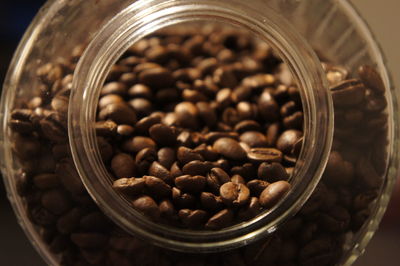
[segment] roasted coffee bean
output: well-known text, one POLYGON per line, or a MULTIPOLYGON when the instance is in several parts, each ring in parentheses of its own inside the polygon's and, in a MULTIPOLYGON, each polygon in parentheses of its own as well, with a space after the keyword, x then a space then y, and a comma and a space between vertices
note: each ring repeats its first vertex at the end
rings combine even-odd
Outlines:
POLYGON ((218 140, 218 139, 223 138, 231 138, 235 140, 237 140, 239 139, 239 135, 237 133, 233 132, 208 132, 205 137, 207 142, 207 143, 211 144, 218 140))
POLYGON ((71 235, 71 239, 74 244, 81 248, 89 248, 87 249, 94 248, 99 248, 103 247, 107 244, 108 238, 108 237, 102 234, 96 233, 74 233, 72 234, 71 235))
POLYGON ((269 122, 273 122, 277 120, 279 116, 279 107, 277 103, 271 94, 268 90, 265 90, 260 96, 258 102, 258 108, 260 112, 261 117, 262 116, 264 120, 269 122))
POLYGON ((96 133, 98 136, 107 137, 113 137, 117 132, 117 127, 118 125, 114 122, 110 120, 106 120, 108 121, 100 121, 96 123, 95 127, 96 133))
POLYGON ((77 208, 73 208, 60 217, 57 222, 57 229, 60 233, 65 234, 69 234, 75 231, 79 226, 79 222, 84 213, 83 209, 77 208))
POLYGON ((168 219, 172 220, 176 214, 176 211, 173 204, 170 200, 164 199, 166 200, 162 200, 159 205, 160 215, 165 218, 168 219))
POLYGON ((201 175, 205 176, 212 167, 213 169, 213 164, 210 162, 204 162, 196 160, 194 161, 192 161, 186 164, 182 167, 182 172, 186 175, 190 175, 194 176, 197 175, 201 175))
POLYGON ((85 230, 89 232, 107 232, 112 224, 110 220, 104 214, 99 211, 95 211, 87 214, 83 216, 80 220, 79 227, 81 230, 85 230))
POLYGON ((145 117, 138 121, 135 125, 135 129, 138 133, 145 134, 148 132, 148 131, 152 126, 161 122, 161 117, 156 115, 152 115, 152 116, 145 117))
POLYGON ((207 102, 201 101, 196 104, 196 105, 198 112, 198 114, 201 119, 206 125, 211 127, 212 126, 217 122, 218 118, 216 114, 214 109, 210 107, 210 106, 207 102))
POLYGON ((39 121, 42 132, 45 137, 51 141, 57 142, 58 143, 62 143, 67 141, 67 132, 66 119, 61 115, 57 113, 53 112, 51 112, 42 119, 39 121))
POLYGON ((230 180, 230 182, 232 182, 237 184, 241 183, 239 184, 246 184, 246 183, 245 179, 241 176, 237 174, 236 174, 232 176, 230 180))
POLYGON ((210 188, 216 193, 219 191, 221 185, 226 184, 224 183, 230 182, 230 178, 229 176, 223 169, 215 167, 211 169, 209 174, 207 176, 207 183, 210 188))
POLYGON ((257 174, 256 170, 256 166, 251 163, 246 163, 240 166, 236 166, 232 167, 230 171, 232 175, 239 175, 245 178, 246 179, 253 179, 257 174))
POLYGON ((246 153, 243 149, 239 144, 238 142, 230 138, 223 137, 223 138, 218 139, 213 145, 213 149, 224 156, 229 159, 236 160, 242 160, 246 157, 246 153))
POLYGON ((177 153, 177 158, 180 163, 184 165, 192 161, 196 161, 194 160, 200 161, 204 161, 204 159, 197 151, 184 147, 179 147, 177 153))
POLYGON ((385 89, 385 87, 382 79, 380 75, 376 70, 376 69, 370 66, 366 65, 361 65, 358 70, 358 74, 363 83, 368 87, 374 90, 375 92, 380 93, 384 93, 385 89))
POLYGON ((220 194, 223 201, 223 202, 229 206, 240 206, 246 204, 250 197, 250 192, 246 185, 240 183, 238 184, 231 182, 227 182, 220 187, 220 194))
POLYGON ((240 136, 240 141, 244 142, 245 143, 251 147, 264 147, 268 145, 267 140, 267 138, 262 133, 255 131, 247 131, 240 136))
POLYGON ((204 188, 207 182, 205 177, 203 176, 198 175, 194 176, 187 175, 183 175, 175 178, 175 183, 176 187, 185 192, 192 193, 197 193, 201 192, 204 188))
POLYGON ((200 155, 202 155, 205 160, 210 161, 214 161, 218 160, 219 156, 219 155, 216 151, 215 152, 211 146, 208 146, 204 143, 198 146, 193 150, 197 151, 200 155))
POLYGON ((41 197, 41 202, 42 206, 54 214, 57 215, 63 214, 71 208, 72 203, 67 194, 63 190, 57 189, 47 190, 41 197))
POLYGON ((196 205, 196 199, 193 195, 188 193, 184 193, 179 189, 175 187, 173 187, 172 190, 172 198, 175 205, 179 208, 190 208, 196 205))
POLYGON ((161 124, 154 124, 149 130, 149 134, 153 140, 155 140, 158 144, 166 146, 171 146, 175 144, 176 142, 176 134, 174 129, 165 125, 161 124))
POLYGON ((269 163, 263 162, 265 163, 261 163, 258 169, 258 177, 263 180, 265 180, 269 182, 273 182, 282 180, 285 181, 289 178, 289 175, 283 166, 279 163, 273 162, 274 163, 269 163))
POLYGON ((205 225, 205 228, 213 230, 219 229, 225 227, 226 227, 230 224, 233 219, 233 211, 228 209, 223 209, 225 210, 222 210, 217 213, 210 218, 209 219, 205 225))
POLYGON ((166 197, 171 195, 171 187, 167 184, 160 178, 152 176, 144 176, 143 178, 145 181, 146 189, 153 195, 158 198, 161 198, 166 197))
POLYGON ((105 95, 114 94, 118 95, 123 96, 126 94, 127 90, 126 85, 120 82, 110 82, 106 84, 105 84, 102 89, 101 91, 101 95, 105 95))
POLYGON ((279 150, 286 154, 290 154, 294 146, 294 145, 302 135, 302 132, 297 130, 285 130, 278 139, 276 145, 279 150))
POLYGON ((33 184, 40 189, 46 190, 47 189, 55 188, 61 185, 61 181, 59 177, 59 176, 49 173, 42 173, 44 174, 40 174, 33 177, 33 184))
POLYGON ((171 148, 167 147, 164 147, 159 150, 157 154, 159 164, 160 164, 166 168, 166 169, 170 169, 172 165, 175 161, 176 159, 175 150, 171 148))
POLYGON ((257 162, 270 162, 268 163, 275 162, 281 162, 283 157, 282 152, 279 150, 272 148, 253 148, 247 153, 247 157, 252 161, 257 162))
POLYGON ((144 148, 138 152, 135 158, 135 163, 137 167, 138 171, 139 171, 142 173, 146 172, 152 163, 153 161, 157 160, 157 156, 156 152, 154 148, 144 148))
POLYGON ((125 124, 134 125, 136 122, 136 114, 134 110, 128 105, 125 103, 111 103, 113 104, 109 104, 101 110, 99 114, 99 118, 103 120, 105 119, 109 119, 113 121, 118 124, 125 124))
POLYGON ((251 197, 248 203, 242 207, 238 213, 238 218, 242 220, 248 220, 256 216, 261 212, 262 208, 260 205, 259 200, 257 197, 251 197))
POLYGON ((164 68, 159 67, 157 68, 151 68, 141 71, 138 77, 140 82, 152 88, 165 88, 169 87, 173 84, 174 80, 170 71, 169 70, 164 68))
POLYGON ((133 178, 122 178, 115 181, 114 180, 113 187, 114 189, 128 196, 134 196, 140 194, 143 190, 145 186, 145 179, 132 177, 133 178))
POLYGON ((250 189, 251 195, 258 197, 265 189, 269 184, 268 182, 263 180, 254 179, 250 181, 245 185, 250 189))
POLYGON ((147 196, 140 196, 132 201, 132 205, 137 211, 150 218, 154 220, 158 220, 160 216, 160 211, 156 202, 151 197, 147 196))
POLYGON ((213 211, 221 209, 224 206, 221 198, 217 196, 210 192, 202 192, 200 196, 201 206, 206 210, 213 211))
POLYGON ((138 117, 141 117, 149 115, 153 112, 153 107, 152 103, 148 100, 143 98, 136 98, 129 101, 129 104, 136 113, 138 117))
POLYGON ((244 133, 247 131, 260 131, 261 129, 261 127, 259 123, 253 120, 243 120, 235 125, 234 130, 238 132, 239 133, 244 133))
POLYGON ((302 128, 303 124, 303 112, 299 111, 291 115, 284 118, 283 121, 285 128, 290 129, 298 129, 302 128))
POLYGON ((353 79, 350 80, 346 80, 336 85, 335 87, 331 88, 332 93, 332 97, 335 105, 339 106, 350 106, 359 104, 364 98, 365 94, 365 87, 359 80, 353 79))
POLYGON ((136 153, 141 151, 147 148, 149 149, 153 149, 153 151, 156 147, 156 144, 152 138, 140 136, 136 136, 127 141, 126 150, 127 150, 131 152, 135 152, 136 153))
POLYGON ((111 161, 111 168, 116 178, 131 177, 135 175, 136 169, 135 161, 130 155, 123 153, 121 153, 114 156, 111 161))
POLYGON ((286 193, 290 190, 290 185, 288 182, 284 181, 279 181, 272 183, 265 188, 262 192, 259 198, 260 202, 261 205, 266 208, 269 208, 273 206, 284 197, 286 193))
POLYGON ((279 133, 280 127, 279 123, 272 123, 268 128, 266 133, 267 141, 268 146, 271 147, 275 146, 277 141, 279 137, 279 133))
POLYGON ((175 113, 177 117, 177 121, 180 126, 184 127, 193 128, 197 128, 198 124, 197 115, 198 117, 198 110, 196 106, 193 103, 189 102, 184 102, 177 104, 175 107, 175 113))
POLYGON ((190 228, 197 228, 203 225, 207 220, 208 214, 203 210, 195 210, 185 209, 181 209, 178 214, 183 224, 190 228))
POLYGON ((165 182, 169 183, 173 182, 173 180, 170 171, 166 168, 156 161, 154 161, 151 165, 149 169, 148 168, 148 173, 153 176, 157 177, 161 179, 165 182))
POLYGON ((84 186, 82 182, 81 181, 80 177, 76 170, 72 161, 73 160, 67 159, 62 159, 57 165, 55 172, 56 175, 60 177, 61 182, 67 191, 68 190, 70 193, 75 194, 81 194, 85 192, 86 191, 84 186))
POLYGON ((153 95, 151 90, 148 86, 141 84, 135 84, 134 86, 130 87, 128 91, 128 95, 133 98, 142 98, 151 99, 153 95))

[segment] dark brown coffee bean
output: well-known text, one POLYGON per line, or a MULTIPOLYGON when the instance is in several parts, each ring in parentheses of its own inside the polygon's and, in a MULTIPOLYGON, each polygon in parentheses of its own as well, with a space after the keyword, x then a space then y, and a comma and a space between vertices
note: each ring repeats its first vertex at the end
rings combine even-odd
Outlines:
POLYGON ((227 182, 220 187, 220 194, 222 199, 224 203, 230 206, 240 206, 246 204, 250 197, 250 192, 248 188, 243 184, 236 184, 232 182, 227 182))
POLYGON ((249 189, 251 193, 251 195, 258 197, 265 189, 269 184, 268 182, 263 180, 253 179, 246 184, 249 189))
POLYGON ((131 177, 135 175, 136 169, 135 161, 130 155, 123 153, 121 153, 114 156, 111 161, 111 168, 115 176, 115 177, 120 178, 127 177, 131 177))
POLYGON ((254 104, 249 103, 249 102, 242 101, 238 103, 236 107, 238 115, 238 117, 241 119, 239 120, 254 119, 256 118, 258 113, 258 109, 256 105, 254 104))
POLYGON ((155 116, 151 116, 145 117, 138 121, 135 126, 135 130, 139 133, 143 134, 147 134, 148 131, 152 126, 161 122, 161 117, 159 116, 153 115, 155 116))
POLYGON ((108 238, 108 237, 102 234, 96 233, 74 233, 72 234, 71 235, 71 239, 74 244, 81 248, 89 248, 87 249, 94 248, 99 248, 103 247, 107 244, 108 238))
POLYGON ((68 196, 63 190, 57 189, 47 190, 42 196, 41 201, 42 206, 54 214, 59 215, 64 213, 70 209, 72 204, 71 201, 68 196))
POLYGON ((375 68, 372 67, 368 65, 361 65, 358 70, 358 74, 363 83, 368 87, 374 90, 375 92, 380 93, 384 93, 385 89, 385 87, 382 79, 380 75, 375 68))
POLYGON ((281 200, 290 189, 290 187, 291 187, 289 183, 285 181, 278 181, 273 183, 272 183, 266 187, 259 197, 260 203, 263 207, 267 208, 271 208, 272 207, 281 200))
POLYGON ((233 219, 234 213, 233 215, 233 211, 228 209, 223 209, 225 210, 222 210, 217 213, 210 218, 205 225, 205 228, 208 229, 214 230, 226 227, 230 224, 233 219))
POLYGON ((284 118, 283 121, 283 125, 288 129, 298 129, 302 128, 303 124, 303 112, 299 111, 291 115, 284 118))
POLYGON ((114 122, 110 120, 106 120, 108 121, 102 121, 96 122, 95 127, 96 133, 98 136, 107 137, 114 137, 117 132, 117 124, 114 122))
POLYGON ((101 95, 103 96, 105 95, 114 94, 122 96, 126 95, 127 89, 126 85, 120 82, 109 82, 104 85, 101 91, 101 95))
POLYGON ((158 220, 160 216, 160 211, 157 204, 154 200, 154 199, 148 196, 141 196, 132 201, 132 203, 133 207, 139 212, 148 217, 154 220, 158 220))
POLYGON ((276 145, 276 147, 284 153, 286 154, 290 154, 293 148, 295 143, 302 137, 302 132, 297 130, 285 130, 278 139, 276 145))
POLYGON ((192 193, 197 193, 201 192, 204 188, 207 182, 205 177, 203 176, 198 175, 196 176, 184 175, 175 178, 175 183, 176 187, 185 192, 192 193))
POLYGON ((67 141, 67 130, 66 119, 63 115, 53 112, 48 114, 45 117, 39 121, 40 125, 43 135, 50 140, 55 142, 62 143, 67 141))
POLYGON ((237 140, 239 139, 239 135, 235 132, 208 132, 205 137, 207 142, 207 143, 211 144, 215 142, 217 140, 221 138, 231 138, 235 140, 237 140))
POLYGON ((269 74, 256 74, 258 75, 251 76, 244 79, 243 78, 242 85, 253 89, 264 88, 273 85, 273 84, 275 81, 275 79, 273 75, 269 74))
POLYGON ((149 174, 153 176, 157 177, 161 179, 165 182, 169 183, 173 182, 173 180, 169 170, 156 161, 154 161, 151 165, 148 171, 149 174))
POLYGON ((113 103, 108 105, 100 111, 99 116, 99 118, 103 120, 108 119, 112 120, 113 121, 118 124, 127 124, 132 125, 136 123, 136 113, 131 107, 125 103, 113 103))
POLYGON ((281 162, 283 157, 282 152, 279 150, 272 148, 253 148, 247 153, 247 157, 252 161, 257 162, 270 162, 268 163, 275 162, 281 162))
POLYGON ((365 93, 365 87, 359 80, 353 79, 350 80, 346 80, 336 85, 335 87, 331 88, 333 101, 336 106, 350 106, 358 104, 364 99, 365 93))
POLYGON ((207 102, 201 101, 196 104, 197 110, 198 110, 198 114, 200 118, 206 125, 211 127, 212 126, 216 123, 218 119, 214 109, 210 107, 210 106, 207 102))
POLYGON ((319 223, 325 230, 329 232, 338 233, 343 232, 348 229, 351 218, 350 215, 346 209, 342 207, 338 206, 334 206, 328 213, 324 213, 320 215, 319 219, 319 223))
POLYGON ((48 189, 55 188, 61 185, 61 181, 59 177, 57 175, 49 173, 42 173, 44 174, 40 174, 33 177, 33 184, 40 189, 44 190, 48 189))
POLYGON ((74 232, 79 226, 79 222, 81 218, 84 214, 83 210, 79 208, 73 208, 60 217, 57 222, 57 229, 60 233, 65 234, 69 234, 74 232))
POLYGON ((175 187, 173 187, 172 190, 172 198, 174 203, 177 207, 178 208, 192 208, 196 203, 196 199, 193 195, 188 193, 184 193, 179 189, 175 187))
POLYGON ((198 152, 188 148, 184 147, 179 147, 177 153, 177 158, 180 163, 184 165, 188 163, 189 162, 197 160, 198 161, 204 161, 204 159, 198 152))
POLYGON ((101 137, 97 137, 97 145, 99 149, 100 154, 103 161, 103 162, 107 162, 112 158, 113 154, 113 148, 111 145, 105 138, 101 137))
POLYGON ((86 190, 82 182, 81 181, 80 177, 76 170, 74 166, 74 163, 69 159, 62 159, 57 165, 55 172, 55 174, 59 176, 62 184, 70 193, 75 194, 81 194, 85 192, 86 192, 86 190))
POLYGON ((196 160, 194 161, 192 161, 186 164, 182 167, 182 172, 186 175, 190 175, 194 176, 197 175, 201 175, 205 176, 210 170, 212 167, 213 169, 213 164, 210 162, 204 162, 196 160))
POLYGON ((261 129, 261 127, 259 123, 253 120, 243 120, 235 125, 234 130, 238 132, 239 133, 244 133, 248 131, 260 131, 261 129))
POLYGON ((161 124, 155 124, 149 129, 149 133, 152 139, 156 141, 158 144, 166 146, 173 146, 176 142, 176 134, 174 129, 165 125, 161 124))
POLYGON ((146 172, 152 163, 153 162, 156 160, 157 160, 157 155, 155 149, 151 148, 144 148, 138 152, 135 159, 135 163, 139 172, 144 173, 146 172))
POLYGON ((246 153, 242 147, 240 146, 238 142, 230 138, 223 137, 214 142, 213 149, 217 152, 221 154, 229 159, 238 160, 242 160, 246 157, 246 153))
POLYGON ((218 210, 222 208, 223 207, 223 203, 221 198, 217 196, 210 192, 202 192, 200 196, 200 199, 202 207, 207 210, 212 211, 218 210))
POLYGON ((116 94, 107 94, 109 95, 102 96, 99 101, 98 105, 100 110, 101 110, 107 107, 108 105, 112 104, 123 103, 123 101, 124 101, 122 97, 116 94))
POLYGON ((164 147, 159 150, 157 154, 159 164, 160 164, 166 168, 166 169, 170 169, 172 165, 175 161, 176 159, 175 150, 171 148, 167 147, 164 147))
POLYGON ((151 138, 140 136, 136 136, 129 140, 128 140, 126 149, 131 152, 135 152, 136 153, 142 151, 142 150, 147 148, 155 150, 156 148, 156 144, 151 138))
POLYGON ((197 128, 198 124, 197 118, 198 114, 198 112, 197 108, 193 103, 189 102, 181 102, 175 106, 175 113, 177 117, 177 121, 180 126, 190 128, 197 128))
POLYGON ((262 133, 255 131, 247 131, 240 136, 240 141, 244 142, 245 143, 251 147, 264 147, 268 145, 267 140, 267 138, 262 133))
POLYGON ((128 91, 128 95, 133 98, 142 98, 151 99, 153 95, 151 90, 148 86, 141 84, 135 84, 134 86, 130 87, 128 91))
POLYGON ((219 156, 219 154, 213 150, 214 149, 210 146, 208 146, 204 143, 198 146, 193 150, 197 151, 200 155, 202 155, 205 160, 210 161, 214 161, 218 160, 219 156))
POLYGON ((270 92, 266 89, 260 96, 258 102, 258 107, 260 114, 264 120, 269 122, 273 122, 277 120, 279 116, 279 107, 277 103, 270 92))
POLYGON ((258 177, 263 180, 265 180, 269 182, 274 182, 282 180, 284 181, 288 180, 289 176, 289 175, 283 166, 279 163, 273 162, 274 163, 269 163, 263 162, 265 163, 261 163, 258 169, 258 177))
POLYGON ((113 182, 113 187, 115 190, 128 196, 134 196, 142 193, 143 190, 145 186, 145 180, 142 178, 137 178, 131 177, 133 178, 122 178, 117 180, 113 182))
POLYGON ((29 217, 32 222, 38 225, 45 226, 52 226, 56 221, 56 216, 52 213, 46 209, 40 206, 35 206, 29 209, 29 217))
POLYGON ((138 77, 140 82, 152 88, 165 88, 169 87, 173 84, 174 80, 170 71, 167 69, 160 67, 156 68, 151 68, 141 71, 138 77))
POLYGON ((160 178, 152 176, 144 176, 145 184, 148 191, 154 196, 158 198, 167 197, 171 195, 171 187, 160 178))
POLYGON ((190 228, 198 228, 203 225, 207 221, 208 213, 203 210, 195 210, 185 209, 181 209, 178 214, 183 224, 190 228))
POLYGON ((138 117, 141 117, 150 115, 153 111, 153 107, 152 103, 148 100, 143 98, 136 98, 129 101, 129 104, 136 113, 138 117))
POLYGON ((213 192, 217 193, 222 185, 228 182, 230 182, 230 178, 229 176, 223 169, 219 168, 216 167, 211 169, 209 174, 207 176, 207 182, 208 186, 212 189, 213 192))
POLYGON ((266 134, 268 146, 271 147, 275 146, 277 141, 279 137, 280 126, 279 123, 274 123, 269 126, 268 127, 266 134))
POLYGON ((360 182, 363 187, 371 188, 371 189, 380 187, 382 183, 382 179, 378 174, 373 166, 368 160, 368 159, 361 157, 363 158, 359 158, 359 159, 356 166, 356 172, 357 178, 362 182, 360 182))
POLYGON ((80 220, 79 227, 81 230, 85 230, 89 232, 107 232, 112 224, 110 220, 104 214, 99 211, 93 211, 83 216, 80 220))
POLYGON ((175 210, 174 206, 170 200, 166 199, 165 199, 161 201, 159 205, 160 215, 165 218, 170 220, 173 219, 176 214, 176 210, 175 210))
POLYGON ((129 125, 118 125, 116 131, 116 132, 119 136, 126 137, 132 136, 132 135, 134 132, 134 127, 133 127, 129 125))
POLYGON ((242 207, 238 213, 238 218, 244 221, 253 218, 259 214, 261 212, 262 208, 260 205, 259 200, 257 197, 251 197, 248 203, 242 207))

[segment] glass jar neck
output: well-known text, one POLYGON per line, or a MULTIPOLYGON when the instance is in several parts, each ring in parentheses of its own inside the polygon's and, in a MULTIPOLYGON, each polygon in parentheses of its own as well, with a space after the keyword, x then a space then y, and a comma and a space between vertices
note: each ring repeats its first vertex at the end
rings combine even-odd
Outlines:
POLYGON ((121 12, 104 27, 89 45, 79 62, 75 72, 69 112, 69 135, 71 148, 75 164, 83 182, 91 196, 99 206, 113 221, 126 230, 157 245, 181 251, 194 252, 214 252, 239 247, 275 231, 280 224, 297 212, 311 194, 318 183, 326 164, 331 145, 333 132, 333 118, 332 103, 321 65, 313 51, 309 46, 284 19, 267 6, 257 1, 236 1, 206 0, 201 2, 192 0, 170 1, 151 0, 136 2, 121 12), (234 25, 250 32, 271 46, 288 66, 299 88, 302 100, 304 116, 304 134, 303 149, 299 156, 295 171, 291 181, 292 189, 278 205, 249 221, 218 231, 192 231, 177 229, 153 223, 133 209, 128 202, 117 195, 111 188, 111 179, 102 161, 97 144, 94 126, 98 99, 100 95, 100 90, 111 67, 130 46, 145 36, 166 26, 195 21, 208 21, 234 25))

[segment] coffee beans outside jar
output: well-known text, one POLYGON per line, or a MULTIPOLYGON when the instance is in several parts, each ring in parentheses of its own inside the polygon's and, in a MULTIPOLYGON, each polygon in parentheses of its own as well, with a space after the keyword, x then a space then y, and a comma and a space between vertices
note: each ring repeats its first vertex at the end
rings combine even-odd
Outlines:
MULTIPOLYGON (((135 209, 152 220, 172 226, 200 230, 217 230, 252 218, 276 205, 290 190, 290 179, 302 145, 303 112, 298 89, 283 71, 287 70, 269 47, 240 32, 217 30, 208 35, 197 32, 161 32, 142 40, 130 48, 111 70, 100 96, 98 107, 96 130, 101 156, 113 179, 113 188, 127 198, 135 209)), ((370 205, 377 197, 386 165, 387 120, 383 83, 378 73, 368 65, 359 66, 358 76, 350 77, 347 69, 328 63, 324 64, 335 107, 335 137, 331 154, 322 180, 301 210, 275 233, 267 238, 241 248, 222 253, 205 255, 176 253, 138 240, 113 224, 98 208, 86 191, 73 164, 68 144, 66 111, 68 106, 74 62, 81 55, 77 53, 67 62, 46 64, 36 71, 42 83, 37 96, 13 109, 9 123, 14 135, 13 151, 21 163, 21 169, 18 175, 18 193, 25 199, 27 213, 52 253, 60 255, 61 265, 334 265, 340 257, 346 237, 351 233, 355 234, 370 216, 370 205)))

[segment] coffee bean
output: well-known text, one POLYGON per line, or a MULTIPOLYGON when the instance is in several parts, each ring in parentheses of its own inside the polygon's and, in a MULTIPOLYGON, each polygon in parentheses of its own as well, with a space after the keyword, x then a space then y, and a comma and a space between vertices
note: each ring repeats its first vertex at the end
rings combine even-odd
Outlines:
POLYGON ((129 101, 129 104, 135 112, 139 118, 141 117, 150 115, 153 111, 153 107, 152 103, 148 100, 143 98, 136 98, 129 101))
POLYGON ((261 127, 259 123, 253 120, 243 120, 235 125, 234 130, 238 132, 239 133, 244 133, 247 131, 257 131, 261 130, 261 127))
POLYGON ((220 187, 220 194, 222 199, 224 203, 230 206, 240 206, 246 204, 246 203, 249 199, 250 195, 250 191, 249 190, 245 185, 240 183, 238 184, 231 182, 227 182, 220 187))
POLYGON ((363 84, 358 80, 354 79, 350 80, 346 80, 340 83, 331 89, 332 93, 332 97, 335 105, 340 106, 348 106, 355 105, 361 102, 363 99, 365 95, 365 88, 363 84))
POLYGON ((283 157, 282 152, 279 150, 272 148, 253 148, 247 153, 247 157, 252 161, 257 162, 281 162, 283 157))
POLYGON ((238 160, 242 160, 246 157, 246 153, 243 149, 239 144, 238 142, 230 138, 223 137, 214 142, 213 148, 215 151, 221 154, 229 159, 238 160))
POLYGON ((277 120, 279 116, 279 107, 277 103, 271 94, 268 90, 265 90, 260 96, 258 102, 258 108, 260 112, 260 114, 264 120, 269 122, 273 122, 277 120))
POLYGON ((76 170, 74 166, 74 163, 69 159, 62 159, 57 165, 57 166, 55 170, 55 174, 60 178, 61 182, 66 189, 67 190, 71 193, 74 194, 81 194, 85 192, 86 191, 84 186, 80 179, 80 177, 76 170))
POLYGON ((197 175, 203 175, 205 176, 212 167, 213 169, 213 164, 210 162, 204 162, 196 160, 194 161, 192 161, 186 164, 182 167, 182 172, 186 175, 190 175, 194 176, 197 175))
POLYGON ((221 185, 226 184, 224 183, 230 182, 230 178, 229 176, 223 169, 215 167, 211 169, 209 174, 207 176, 207 183, 210 188, 216 193, 219 191, 221 185))
POLYGON ((246 183, 245 179, 241 176, 237 174, 236 174, 232 176, 230 180, 230 182, 232 182, 238 184, 246 184, 246 183))
POLYGON ((230 224, 233 219, 233 211, 228 209, 223 209, 225 210, 222 210, 217 213, 210 218, 205 225, 205 228, 213 230, 219 229, 225 227, 226 227, 230 224))
POLYGON ((217 140, 221 138, 231 138, 235 140, 237 140, 239 139, 239 135, 237 133, 233 132, 208 132, 205 137, 207 142, 208 143, 212 144, 213 143, 217 140))
POLYGON ((290 129, 298 129, 302 128, 303 124, 303 113, 300 111, 298 111, 291 115, 284 118, 283 121, 285 128, 290 129))
POLYGON ((254 179, 250 181, 245 185, 250 189, 251 195, 258 197, 265 189, 269 184, 268 182, 263 180, 254 179))
POLYGON ((196 176, 185 175, 175 178, 175 183, 176 187, 183 191, 190 193, 197 193, 201 192, 204 188, 207 182, 205 177, 203 176, 198 175, 196 176))
POLYGON ((200 199, 202 207, 207 210, 212 211, 218 210, 222 208, 223 207, 223 203, 220 197, 214 195, 213 193, 209 192, 202 192, 200 196, 200 199))
POLYGON ((195 210, 185 209, 181 209, 178 214, 183 224, 184 224, 190 228, 197 228, 203 225, 206 221, 208 214, 203 210, 195 210))
POLYGON ((145 148, 139 151, 136 156, 135 159, 135 163, 139 172, 144 173, 146 172, 152 163, 153 162, 156 160, 157 160, 157 155, 155 149, 150 147, 151 148, 145 148))
POLYGON ((84 212, 82 209, 78 208, 73 208, 60 217, 57 222, 57 230, 63 234, 69 234, 75 231, 79 226, 79 222, 84 212))
POLYGON ((184 193, 179 189, 175 187, 173 187, 172 190, 172 198, 175 205, 179 208, 190 208, 196 205, 196 199, 192 194, 186 193, 184 193))
POLYGON ((136 123, 136 114, 134 110, 128 105, 124 103, 111 103, 113 104, 109 104, 100 111, 99 115, 100 119, 109 119, 113 121, 118 124, 127 124, 132 125, 136 123))
POLYGON ((173 128, 166 126, 162 124, 155 124, 149 129, 149 133, 152 139, 156 141, 158 144, 167 146, 171 146, 175 144, 176 142, 176 134, 173 128))
POLYGON ((113 188, 117 191, 122 193, 125 195, 130 196, 134 196, 140 194, 143 190, 145 186, 145 180, 142 178, 137 178, 134 177, 130 178, 123 178, 116 180, 113 184, 113 188))
POLYGON ((244 142, 245 143, 251 147, 264 147, 268 145, 267 140, 267 138, 262 133, 255 131, 247 131, 240 136, 240 141, 244 142))
POLYGON ((382 79, 380 75, 376 70, 376 69, 368 65, 361 65, 358 70, 358 74, 363 83, 368 87, 374 90, 375 92, 380 93, 384 93, 385 89, 385 87, 382 79))
POLYGON ((42 173, 44 174, 40 174, 33 177, 33 182, 35 186, 39 188, 44 190, 47 189, 55 188, 61 185, 61 183, 60 179, 57 175, 49 173, 42 173))
POLYGON ((110 82, 106 84, 102 87, 101 94, 103 96, 105 95, 114 94, 118 95, 123 96, 126 94, 127 90, 126 85, 120 82, 110 82))
POLYGON ((166 197, 170 195, 171 195, 171 187, 167 184, 160 178, 152 176, 144 176, 145 183, 147 190, 149 190, 151 194, 158 198, 166 197))
POLYGON ((137 131, 138 132, 145 135, 152 126, 161 122, 161 117, 159 116, 153 115, 155 116, 151 116, 145 117, 140 120, 136 123, 135 128, 137 131))
POLYGON ((158 220, 160 216, 160 211, 157 204, 154 200, 154 199, 148 196, 140 196, 132 201, 132 204, 135 209, 139 212, 148 217, 154 220, 158 220))
POLYGON ((83 216, 80 220, 79 227, 81 230, 85 230, 89 232, 107 232, 112 224, 110 220, 104 214, 99 211, 95 211, 87 214, 83 216))
POLYGON ((112 169, 115 176, 115 177, 119 178, 126 177, 133 177, 136 171, 136 167, 134 159, 129 155, 124 153, 121 153, 114 156, 111 161, 111 169, 112 169))
POLYGON ((177 122, 178 122, 180 126, 190 128, 195 128, 198 126, 197 115, 198 117, 198 112, 197 108, 193 103, 187 102, 183 102, 178 104, 175 106, 175 113, 177 117, 177 122))
POLYGON ((157 68, 151 68, 141 71, 138 77, 140 82, 152 88, 165 88, 170 86, 173 84, 174 80, 170 71, 164 68, 159 67, 157 68))
POLYGON ((42 196, 41 201, 42 206, 54 214, 57 215, 63 214, 71 208, 71 202, 67 194, 62 190, 56 189, 46 191, 42 196))
POLYGON ((184 165, 192 161, 196 161, 194 160, 200 161, 204 161, 204 159, 197 151, 184 147, 179 147, 177 153, 177 158, 180 163, 184 165))
POLYGON ((266 208, 270 208, 274 206, 275 204, 281 200, 290 189, 290 185, 288 182, 284 181, 279 181, 272 183, 265 188, 262 192, 259 198, 260 202, 261 205, 266 208))
POLYGON ((297 130, 285 130, 278 139, 276 143, 277 148, 286 154, 290 154, 294 146, 294 145, 302 135, 302 132, 297 130))
POLYGON ((165 182, 169 183, 173 182, 173 180, 170 171, 156 161, 154 161, 151 165, 149 169, 148 168, 148 173, 153 176, 157 177, 161 179, 165 182))
POLYGON ((151 149, 155 149, 156 147, 156 143, 150 138, 141 136, 137 136, 128 141, 129 145, 128 147, 127 145, 128 150, 132 152, 139 152, 147 148, 151 149))
POLYGON ((196 104, 196 105, 198 112, 198 114, 201 119, 205 124, 209 126, 213 126, 217 121, 218 119, 214 109, 210 107, 210 106, 207 102, 201 101, 196 104))
POLYGON ((269 163, 263 162, 265 163, 261 163, 258 169, 258 177, 263 180, 269 181, 270 182, 274 182, 282 180, 284 181, 288 180, 289 176, 289 175, 283 166, 279 163, 273 162, 274 163, 269 163))
POLYGON ((161 201, 159 205, 160 215, 165 218, 170 220, 173 219, 176 214, 176 211, 173 204, 170 200, 165 199, 161 201))
POLYGON ((257 197, 251 197, 247 204, 242 207, 238 213, 239 220, 240 219, 244 221, 255 217, 256 216, 261 212, 262 208, 260 205, 259 200, 257 197))

